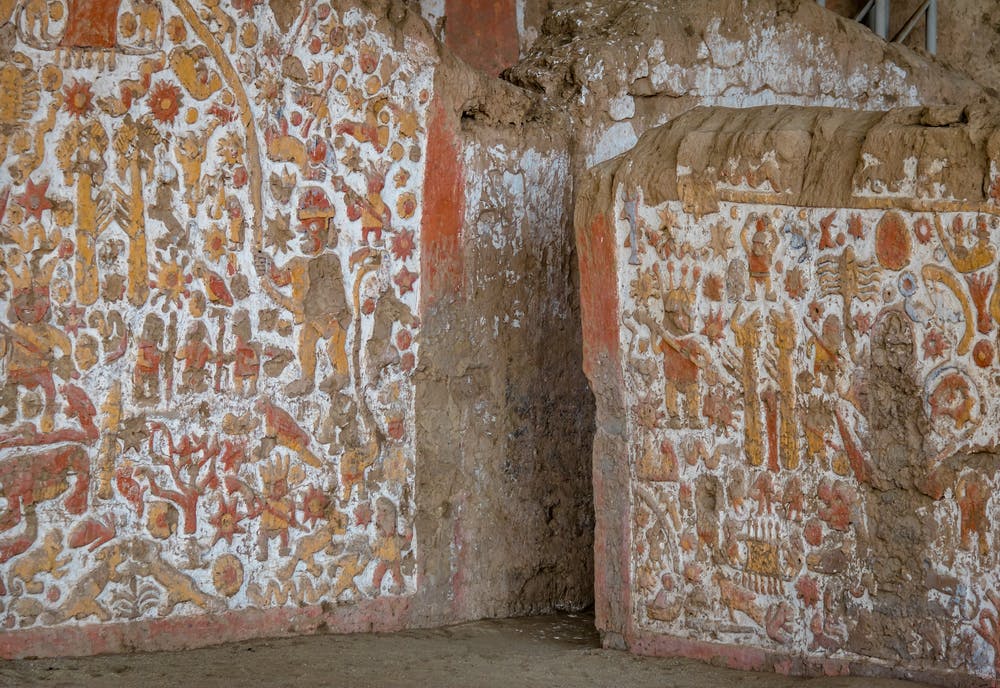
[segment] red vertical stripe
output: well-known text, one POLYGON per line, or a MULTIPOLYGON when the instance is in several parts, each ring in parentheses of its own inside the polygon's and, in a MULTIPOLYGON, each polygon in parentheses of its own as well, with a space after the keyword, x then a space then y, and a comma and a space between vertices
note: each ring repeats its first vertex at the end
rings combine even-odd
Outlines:
POLYGON ((421 258, 422 304, 428 304, 447 294, 458 294, 461 290, 464 268, 461 242, 462 227, 464 220, 464 177, 455 123, 448 120, 447 113, 436 96, 430 106, 421 233, 421 258))

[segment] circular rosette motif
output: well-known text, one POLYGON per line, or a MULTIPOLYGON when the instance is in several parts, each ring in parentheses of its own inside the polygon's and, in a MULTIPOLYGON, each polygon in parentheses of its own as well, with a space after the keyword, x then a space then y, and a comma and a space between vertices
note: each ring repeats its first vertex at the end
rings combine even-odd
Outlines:
POLYGON ((244 571, 242 562, 233 554, 223 554, 213 563, 212 574, 213 585, 220 594, 231 598, 241 589, 244 579, 244 571))
POLYGON ((946 435, 964 434, 975 429, 981 420, 982 413, 980 393, 971 377, 963 370, 953 365, 945 365, 937 368, 929 374, 924 384, 923 405, 926 414, 939 434, 946 435))

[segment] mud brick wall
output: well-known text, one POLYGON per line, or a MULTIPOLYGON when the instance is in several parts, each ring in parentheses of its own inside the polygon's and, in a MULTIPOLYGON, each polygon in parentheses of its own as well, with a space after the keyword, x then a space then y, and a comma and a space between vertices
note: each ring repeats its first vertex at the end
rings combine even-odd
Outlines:
MULTIPOLYGON (((421 275, 421 204, 426 152, 426 111, 433 92, 432 51, 392 33, 385 19, 361 8, 320 3, 205 3, 103 0, 97 2, 9 3, 2 27, 2 201, 3 299, 0 465, 3 505, 0 568, 5 654, 98 651, 130 645, 128 629, 77 635, 60 630, 81 624, 156 619, 143 633, 176 645, 211 640, 210 626, 185 634, 172 621, 186 616, 324 604, 354 606, 360 619, 336 618, 335 626, 391 625, 415 589, 413 372, 419 355, 421 275)), ((222 637, 293 625, 292 614, 240 617, 222 637)))
POLYGON ((922 109, 877 113, 779 107, 748 110, 698 109, 644 136, 633 151, 593 169, 580 192, 577 222, 587 372, 598 402, 595 477, 598 622, 607 644, 643 653, 719 657, 733 666, 797 673, 893 674, 955 685, 992 681, 1000 664, 1000 604, 994 491, 1000 466, 997 352, 1000 322, 997 118, 977 109, 922 109))
POLYGON ((575 412, 585 384, 578 362, 581 336, 572 285, 565 135, 543 134, 548 121, 535 99, 457 62, 418 16, 395 1, 57 1, 0 3, 0 266, 0 654, 7 657, 182 648, 262 635, 395 629, 586 605, 590 601, 589 415, 575 412), (536 396, 537 370, 547 355, 548 394, 536 396), (484 548, 500 522, 513 537, 484 548), (485 425, 471 440, 469 418, 485 425))
POLYGON ((448 261, 433 261, 437 287, 422 313, 422 359, 416 375, 418 423, 418 487, 418 530, 435 543, 424 570, 427 587, 440 586, 440 599, 462 616, 516 615, 588 607, 593 601, 593 513, 590 462, 594 417, 581 364, 582 349, 572 233, 571 129, 566 120, 516 88, 480 81, 456 90, 450 66, 442 66, 438 78, 452 86, 441 93, 442 117, 458 159, 434 173, 455 202, 446 204, 437 244, 451 246, 448 261))

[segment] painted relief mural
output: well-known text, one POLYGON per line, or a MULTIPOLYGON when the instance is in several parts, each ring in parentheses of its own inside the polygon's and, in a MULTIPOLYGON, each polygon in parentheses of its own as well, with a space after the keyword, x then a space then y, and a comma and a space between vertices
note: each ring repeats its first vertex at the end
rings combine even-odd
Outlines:
POLYGON ((1000 666, 1000 572, 994 524, 1000 522, 1000 506, 993 497, 998 480, 1000 290, 998 286, 1000 217, 972 212, 917 213, 722 203, 717 211, 695 218, 673 200, 654 207, 644 204, 642 189, 621 188, 616 211, 622 319, 620 337, 629 402, 634 623, 641 629, 671 636, 769 649, 793 655, 859 658, 895 666, 931 666, 991 677, 1000 666))
POLYGON ((362 11, 319 1, 206 0, 0 0, 0 260, 0 376, 0 626, 11 629, 329 602, 347 603, 414 592, 412 373, 417 361, 418 233, 425 147, 424 114, 431 90, 430 59, 416 46, 395 47, 362 11))

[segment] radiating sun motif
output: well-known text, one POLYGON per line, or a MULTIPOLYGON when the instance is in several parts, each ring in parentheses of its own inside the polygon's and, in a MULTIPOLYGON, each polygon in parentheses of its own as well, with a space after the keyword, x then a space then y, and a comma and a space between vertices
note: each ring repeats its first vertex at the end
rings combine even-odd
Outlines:
POLYGON ((230 503, 224 499, 220 500, 218 511, 209 521, 216 529, 216 534, 213 541, 213 545, 221 539, 225 539, 231 545, 233 536, 247 532, 243 527, 238 524, 247 517, 238 513, 238 501, 234 498, 230 503))
POLYGON ((150 109, 155 119, 160 122, 172 124, 181 108, 181 92, 179 87, 174 84, 160 81, 150 91, 148 100, 150 109))
POLYGON ((74 79, 72 83, 64 89, 64 102, 66 110, 76 117, 81 118, 89 114, 93 106, 93 94, 90 82, 74 79))
POLYGON ((306 492, 302 501, 303 517, 303 523, 307 523, 311 524, 317 521, 326 520, 328 516, 328 509, 330 505, 330 499, 321 489, 315 486, 310 486, 306 492))
POLYGON ((158 292, 153 299, 163 299, 167 302, 174 302, 179 307, 182 303, 182 299, 189 296, 188 286, 194 278, 188 272, 189 257, 185 255, 178 260, 176 248, 171 248, 169 259, 161 252, 157 250, 158 265, 154 273, 154 278, 149 285, 158 292))
POLYGON ((222 256, 226 254, 227 244, 227 238, 224 230, 219 225, 213 225, 205 234, 203 239, 205 250, 213 262, 217 262, 222 256))
POLYGON ((414 234, 411 230, 403 229, 391 239, 391 250, 394 256, 400 260, 406 260, 412 255, 416 247, 414 238, 414 234))
POLYGON ((635 407, 636 419, 640 426, 650 430, 654 430, 660 427, 664 421, 665 415, 661 409, 661 404, 660 400, 651 396, 647 396, 639 401, 635 407))
POLYGON ((943 356, 949 347, 949 343, 940 330, 936 329, 930 329, 925 334, 922 344, 923 354, 925 359, 933 360, 943 356))

